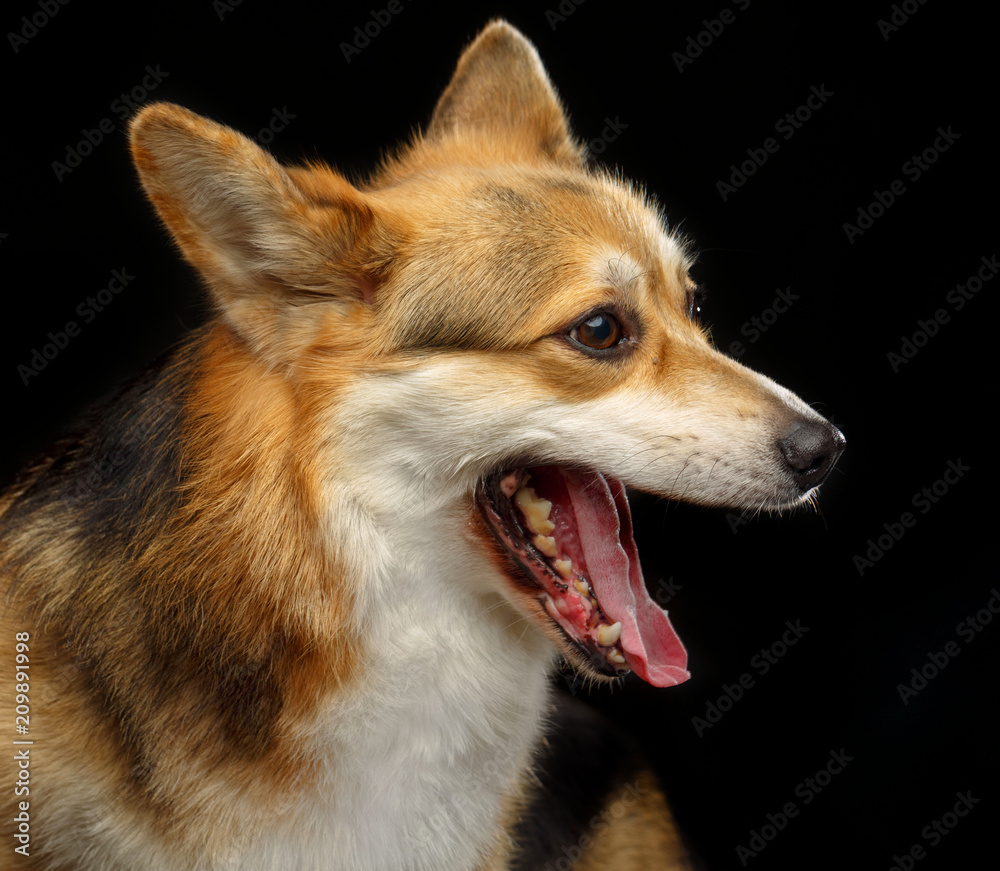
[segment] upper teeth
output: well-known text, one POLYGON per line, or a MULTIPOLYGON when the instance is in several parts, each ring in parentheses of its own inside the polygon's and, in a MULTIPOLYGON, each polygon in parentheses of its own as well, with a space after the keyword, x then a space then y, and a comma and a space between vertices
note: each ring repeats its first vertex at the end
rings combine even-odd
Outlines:
POLYGON ((514 501, 520 510, 524 518, 525 524, 529 530, 537 534, 547 536, 555 529, 555 525, 549 520, 552 505, 550 501, 538 498, 533 488, 522 485, 514 494, 514 501))
POLYGON ((542 535, 534 535, 533 542, 536 548, 545 555, 549 557, 554 557, 558 554, 555 537, 542 535))
MULTIPOLYGON (((525 525, 534 535, 531 541, 539 551, 550 558, 558 556, 557 540, 550 534, 556 529, 550 518, 552 503, 545 499, 539 498, 532 487, 527 486, 526 477, 513 494, 513 501, 520 511, 525 525)), ((605 647, 611 647, 619 641, 623 627, 620 621, 610 625, 604 624, 597 627, 596 636, 598 643, 605 647)), ((564 578, 571 579, 575 573, 570 559, 555 559, 553 565, 564 578)), ((574 578, 574 586, 585 599, 590 593, 590 589, 585 578, 574 578)), ((607 654, 611 660, 619 664, 625 661, 617 651, 611 651, 607 654)), ((506 485, 504 492, 513 486, 515 479, 509 475, 502 483, 506 485)), ((545 606, 551 610, 559 607, 547 601, 545 606)))

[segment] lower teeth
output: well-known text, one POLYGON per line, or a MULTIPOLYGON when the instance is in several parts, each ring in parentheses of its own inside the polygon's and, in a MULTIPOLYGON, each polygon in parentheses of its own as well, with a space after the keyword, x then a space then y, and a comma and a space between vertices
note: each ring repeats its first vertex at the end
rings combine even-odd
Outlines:
POLYGON ((609 647, 617 643, 621 635, 622 625, 620 621, 612 625, 602 625, 597 628, 597 640, 602 646, 609 647))
MULTIPOLYGON (((534 534, 531 540, 537 550, 552 560, 552 565, 561 577, 572 583, 576 591, 585 601, 597 607, 587 580, 576 575, 571 559, 555 559, 558 555, 558 547, 555 537, 549 534, 555 527, 550 520, 551 502, 538 497, 533 488, 528 486, 529 475, 519 479, 512 473, 501 482, 501 490, 518 508, 524 525, 534 534)), ((626 665, 626 659, 616 647, 621 635, 622 626, 620 621, 610 625, 602 624, 596 627, 596 639, 609 661, 617 665, 626 665)), ((548 600, 545 607, 555 619, 559 620, 559 609, 555 602, 548 600)), ((559 589, 566 589, 560 583, 559 589)))
POLYGON ((548 557, 554 557, 558 554, 555 537, 542 535, 536 535, 533 539, 533 543, 538 550, 548 557))

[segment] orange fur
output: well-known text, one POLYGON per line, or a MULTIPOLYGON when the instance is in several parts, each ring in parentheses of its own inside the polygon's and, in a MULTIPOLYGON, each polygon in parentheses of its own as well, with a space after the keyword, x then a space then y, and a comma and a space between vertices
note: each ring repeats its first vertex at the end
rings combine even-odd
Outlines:
MULTIPOLYGON (((207 284, 216 314, 169 360, 124 389, 116 404, 30 470, 0 503, 1 573, 6 605, 0 618, 0 656, 12 663, 15 632, 30 634, 33 866, 44 869, 385 868, 506 870, 518 848, 513 835, 535 797, 529 768, 545 726, 546 675, 558 653, 595 678, 477 512, 474 492, 486 475, 522 462, 589 465, 660 495, 706 503, 778 508, 803 502, 808 472, 782 459, 778 446, 790 426, 828 427, 798 399, 716 351, 689 312, 691 257, 644 192, 589 165, 532 45, 505 22, 493 22, 465 52, 428 128, 358 185, 321 163, 285 168, 239 133, 171 104, 146 105, 131 124, 132 153, 143 187, 170 235, 207 284), (573 337, 582 317, 593 311, 614 313, 627 338, 606 353, 591 353, 573 337)), ((682 856, 663 797, 653 787, 621 825, 597 840, 581 867, 676 867, 682 856)), ((13 843, 17 806, 9 790, 3 794, 3 846, 13 843)), ((0 698, 13 698, 12 670, 0 668, 0 698)))

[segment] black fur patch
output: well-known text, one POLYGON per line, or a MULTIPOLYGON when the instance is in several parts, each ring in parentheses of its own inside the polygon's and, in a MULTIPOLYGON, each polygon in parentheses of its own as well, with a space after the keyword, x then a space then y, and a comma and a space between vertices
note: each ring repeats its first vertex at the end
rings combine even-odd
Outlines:
MULTIPOLYGON (((205 614, 192 591, 172 599, 160 596, 171 578, 145 576, 140 554, 173 524, 182 501, 185 478, 183 447, 188 384, 200 363, 198 333, 192 342, 158 363, 96 407, 14 486, 20 493, 0 521, 0 539, 18 540, 16 551, 2 542, 13 593, 27 613, 39 613, 66 664, 74 687, 84 691, 100 720, 112 725, 130 764, 132 783, 139 788, 152 772, 155 753, 147 733, 152 712, 164 713, 175 708, 182 697, 193 692, 201 706, 214 706, 228 747, 246 758, 260 757, 270 748, 281 705, 282 661, 297 654, 293 640, 278 633, 261 639, 259 651, 251 659, 217 635, 205 638, 205 614), (45 551, 57 545, 71 555, 56 578, 43 569, 45 551), (93 579, 110 568, 114 586, 95 588, 93 579)), ((197 717, 194 710, 180 716, 197 717)))
POLYGON ((146 525, 170 514, 176 504, 176 486, 181 482, 177 450, 183 400, 183 376, 161 361, 102 403, 91 409, 73 430, 33 467, 24 490, 0 523, 0 537, 13 527, 31 523, 37 512, 56 510, 67 522, 67 528, 78 526, 102 546, 126 550, 146 525))
POLYGON ((576 851, 608 823, 600 815, 609 797, 635 778, 645 765, 637 744, 602 715, 586 704, 558 691, 554 694, 555 708, 548 734, 535 766, 541 784, 515 830, 515 839, 520 848, 520 854, 510 871, 537 871, 550 863, 553 868, 559 860, 573 861, 576 851))

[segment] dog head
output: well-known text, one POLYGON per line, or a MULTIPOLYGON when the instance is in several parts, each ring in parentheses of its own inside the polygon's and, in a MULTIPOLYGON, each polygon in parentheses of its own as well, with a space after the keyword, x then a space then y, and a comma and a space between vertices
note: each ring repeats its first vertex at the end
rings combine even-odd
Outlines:
POLYGON ((665 497, 716 506, 777 510, 810 501, 844 447, 841 434, 792 393, 715 350, 699 323, 690 252, 644 193, 609 172, 589 167, 533 46, 511 26, 495 21, 466 50, 426 129, 361 185, 320 164, 285 169, 246 137, 175 106, 157 103, 144 109, 132 124, 132 150, 144 187, 182 251, 210 286, 222 329, 246 355, 248 379, 258 370, 299 398, 300 426, 314 429, 320 498, 359 511, 386 533, 380 564, 428 558, 431 542, 451 537, 441 572, 481 594, 498 594, 589 675, 619 675, 631 669, 658 686, 686 679, 686 654, 669 621, 645 590, 631 527, 625 485, 665 497))

